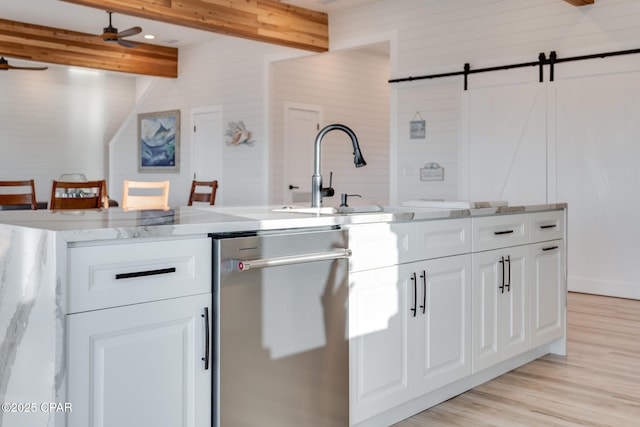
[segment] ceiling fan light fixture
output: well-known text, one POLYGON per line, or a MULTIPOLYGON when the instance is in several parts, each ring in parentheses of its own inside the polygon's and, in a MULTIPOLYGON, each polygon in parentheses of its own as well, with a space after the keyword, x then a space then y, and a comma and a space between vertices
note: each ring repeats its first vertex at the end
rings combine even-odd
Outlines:
POLYGON ((106 11, 109 15, 109 23, 108 27, 103 28, 103 33, 101 36, 102 40, 109 43, 117 43, 122 46, 131 48, 136 46, 136 44, 132 42, 124 40, 122 38, 136 35, 142 32, 142 28, 136 26, 123 31, 119 33, 117 28, 113 27, 112 22, 112 11, 106 11))

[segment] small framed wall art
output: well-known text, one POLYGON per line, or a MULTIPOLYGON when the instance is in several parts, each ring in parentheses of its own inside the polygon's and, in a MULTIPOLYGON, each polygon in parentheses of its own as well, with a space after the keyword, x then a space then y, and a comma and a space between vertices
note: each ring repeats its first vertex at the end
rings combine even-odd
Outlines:
POLYGON ((138 114, 138 172, 179 172, 180 130, 180 110, 173 110, 169 111, 138 114))
POLYGON ((410 139, 425 139, 426 135, 426 121, 422 117, 418 110, 410 122, 410 139))

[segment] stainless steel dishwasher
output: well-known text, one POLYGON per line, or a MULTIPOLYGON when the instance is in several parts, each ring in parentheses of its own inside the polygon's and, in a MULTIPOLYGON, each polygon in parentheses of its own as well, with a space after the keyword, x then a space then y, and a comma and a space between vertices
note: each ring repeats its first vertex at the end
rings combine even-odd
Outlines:
POLYGON ((214 393, 214 425, 218 427, 345 427, 349 425, 349 390, 347 323, 348 265, 349 250, 346 231, 337 229, 309 229, 300 231, 258 232, 239 234, 214 235, 214 266, 218 267, 214 275, 215 366, 214 393))

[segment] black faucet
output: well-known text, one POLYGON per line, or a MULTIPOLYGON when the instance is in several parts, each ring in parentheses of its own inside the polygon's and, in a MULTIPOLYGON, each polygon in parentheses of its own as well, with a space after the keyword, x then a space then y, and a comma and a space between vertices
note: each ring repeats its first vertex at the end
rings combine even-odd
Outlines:
POLYGON ((349 135, 352 142, 354 153, 354 163, 356 167, 361 167, 367 165, 360 150, 358 141, 354 132, 346 126, 339 124, 333 124, 327 126, 320 131, 316 137, 314 148, 314 173, 312 177, 312 207, 320 207, 322 203, 322 199, 323 195, 332 196, 334 192, 331 186, 325 189, 322 186, 321 163, 320 159, 321 155, 321 150, 320 148, 322 140, 327 133, 333 130, 341 130, 349 135))

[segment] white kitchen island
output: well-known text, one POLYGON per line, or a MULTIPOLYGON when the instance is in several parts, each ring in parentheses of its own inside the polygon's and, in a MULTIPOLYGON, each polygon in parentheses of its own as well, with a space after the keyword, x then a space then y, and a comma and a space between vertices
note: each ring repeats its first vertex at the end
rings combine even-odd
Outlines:
MULTIPOLYGON (((468 281, 459 289, 465 297, 461 322, 463 366, 456 375, 442 377, 437 387, 420 391, 406 373, 414 369, 416 346, 407 340, 406 347, 387 349, 389 356, 369 358, 359 350, 372 350, 380 341, 379 330, 366 332, 366 327, 351 337, 351 392, 352 424, 381 425, 414 413, 543 354, 564 351, 564 294, 566 290, 564 263, 564 223, 566 204, 471 210, 395 209, 351 215, 274 212, 271 207, 244 208, 182 207, 165 212, 153 211, 124 212, 119 209, 75 212, 17 211, 0 213, 0 402, 5 402, 0 415, 0 427, 88 426, 90 418, 121 427, 123 419, 140 426, 152 419, 153 396, 182 399, 186 406, 162 412, 162 405, 156 404, 154 425, 162 425, 162 416, 177 417, 169 425, 199 426, 209 424, 211 379, 199 374, 205 313, 211 311, 211 260, 208 233, 346 226, 353 230, 351 271, 356 279, 373 271, 395 271, 392 281, 381 285, 384 293, 391 284, 405 283, 394 291, 398 307, 409 297, 406 284, 397 274, 397 266, 407 269, 423 261, 458 258, 467 269, 476 255, 490 251, 489 247, 473 247, 472 241, 483 237, 465 236, 471 246, 463 246, 460 252, 433 252, 412 244, 428 240, 414 228, 427 224, 502 218, 560 212, 563 219, 556 231, 560 231, 562 245, 553 250, 561 254, 560 311, 561 330, 542 338, 535 336, 530 320, 544 299, 527 300, 527 349, 512 356, 504 354, 480 369, 480 354, 475 355, 477 335, 471 328, 476 298, 472 294, 474 270, 464 274, 468 281), (126 385, 126 369, 117 381, 107 371, 87 379, 86 372, 98 372, 95 354, 89 354, 81 340, 88 340, 104 354, 122 359, 122 366, 154 362, 160 370, 175 362, 184 368, 166 383, 150 377, 149 385, 154 393, 144 397, 141 385, 126 385), (366 265, 366 253, 375 247, 353 240, 369 227, 400 228, 407 239, 390 247, 382 240, 384 250, 392 252, 390 257, 378 257, 375 265, 366 265), (399 361, 391 372, 402 372, 403 390, 401 398, 386 391, 399 378, 376 378, 366 371, 399 361), (89 399, 97 400, 96 391, 122 390, 122 401, 110 401, 120 409, 89 406, 89 399), (122 412, 130 395, 140 397, 140 411, 122 412), (167 362, 160 355, 178 341, 184 348, 167 362), (146 347, 137 353, 135 343, 153 336, 156 348, 146 347), (109 328, 122 330, 123 325, 130 325, 131 333, 114 335, 109 328), (166 384, 186 383, 177 393, 166 384), (402 247, 407 249, 406 258, 398 259, 396 255, 402 247), (134 281, 135 286, 121 286, 121 278, 134 281), (194 361, 182 360, 183 355, 194 356, 194 361), (173 325, 157 329, 151 325, 173 325), (367 405, 383 408, 371 411, 367 405)), ((536 237, 535 227, 527 230, 525 240, 507 246, 530 246, 547 241, 536 237)), ((395 340, 397 331, 390 328, 381 339, 395 340)), ((406 318, 402 324, 404 334, 415 329, 406 318)), ((528 282, 528 296, 534 295, 535 282, 528 282)), ((434 330, 439 327, 435 318, 426 326, 434 330)), ((352 289, 363 290, 364 284, 351 282, 352 289)), ((442 242, 441 235, 436 233, 428 241, 442 242)), ((485 265, 494 265, 490 260, 478 266, 480 276, 485 265)), ((477 319, 491 328, 491 318, 477 319)), ((356 300, 350 299, 350 310, 354 310, 356 300)), ((512 260, 518 256, 495 254, 512 260)))

